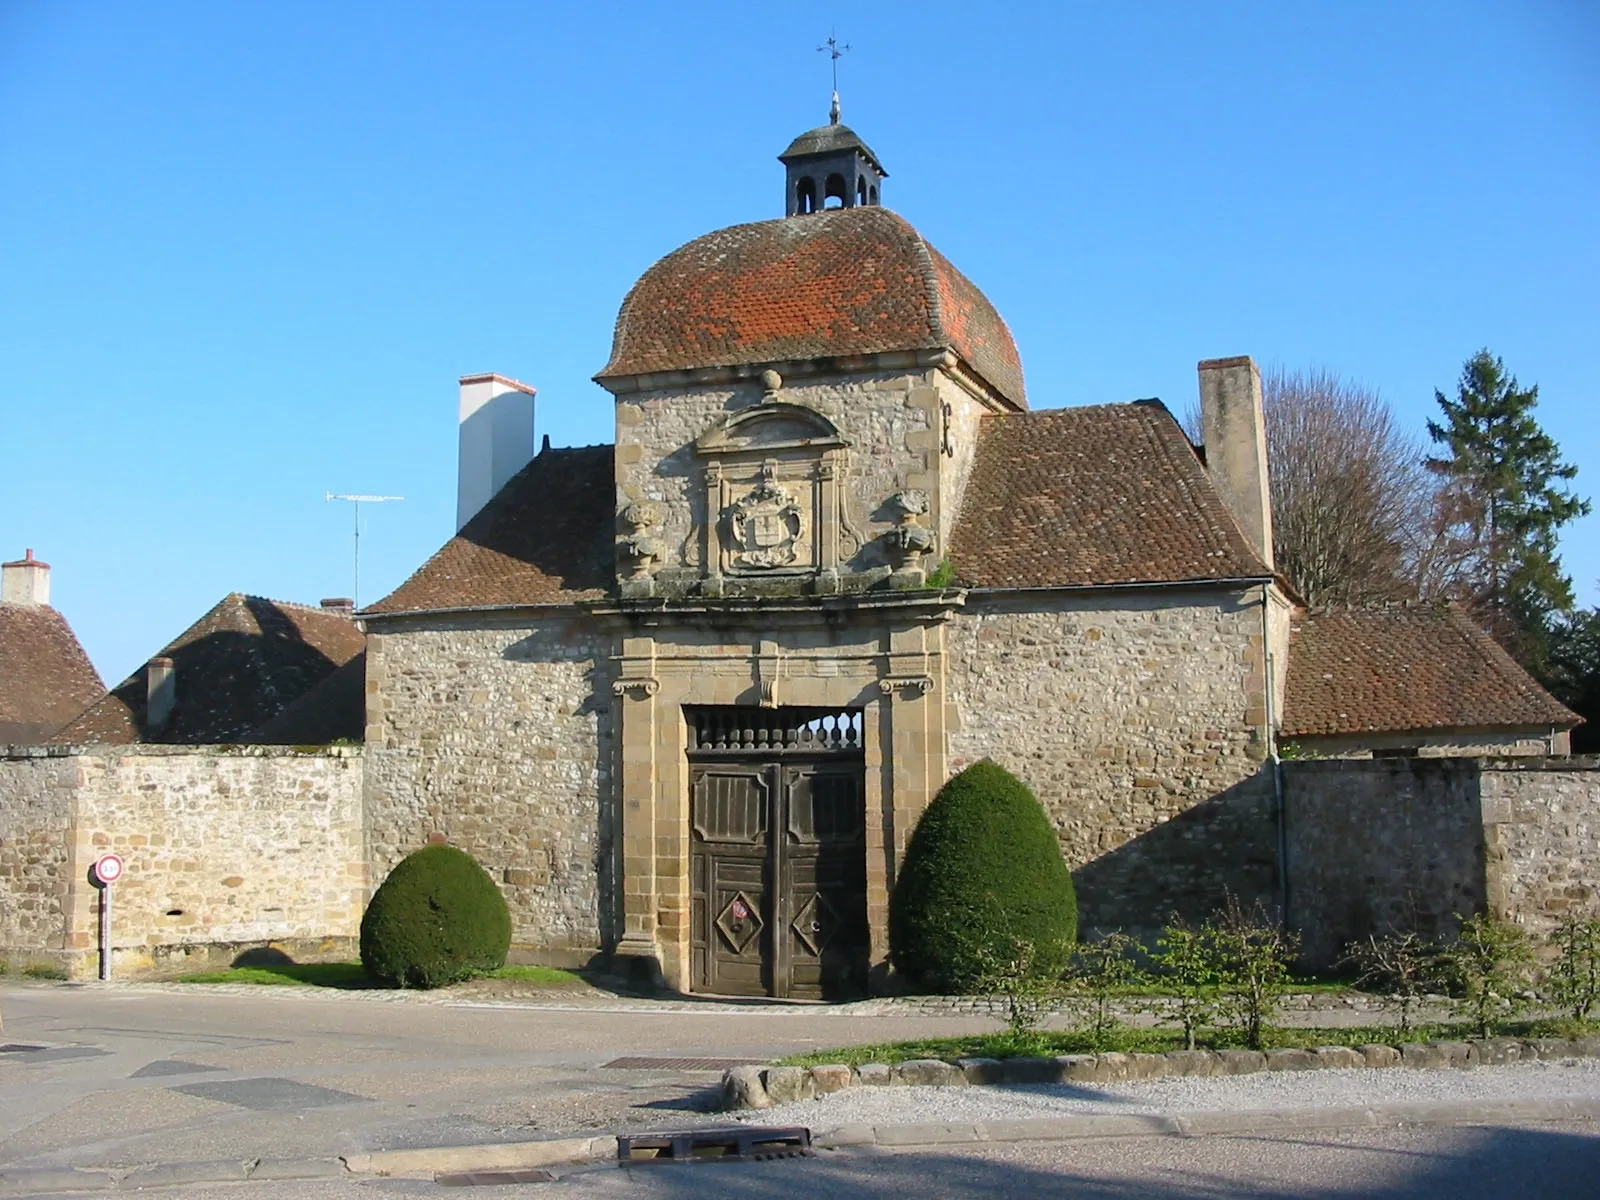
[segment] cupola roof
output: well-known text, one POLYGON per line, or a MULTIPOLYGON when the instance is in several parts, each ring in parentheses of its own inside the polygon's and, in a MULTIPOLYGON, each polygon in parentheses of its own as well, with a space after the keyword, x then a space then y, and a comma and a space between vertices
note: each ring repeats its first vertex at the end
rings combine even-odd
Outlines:
POLYGON ((605 386, 635 376, 911 351, 948 350, 1006 402, 1019 409, 1028 407, 1021 363, 1012 335, 990 300, 903 218, 883 207, 867 205, 731 227, 700 237, 661 259, 645 273, 625 298, 616 323, 611 360, 595 378, 605 386))

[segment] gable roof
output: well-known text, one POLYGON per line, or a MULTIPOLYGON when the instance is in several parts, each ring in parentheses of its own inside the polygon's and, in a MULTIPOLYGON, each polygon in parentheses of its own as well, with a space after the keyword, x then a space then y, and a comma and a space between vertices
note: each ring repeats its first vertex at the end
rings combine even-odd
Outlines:
POLYGON ((252 732, 363 650, 366 635, 348 613, 231 593, 158 654, 173 661, 176 705, 165 727, 155 732, 145 728, 146 679, 143 667, 110 691, 50 739, 60 744, 126 744, 130 743, 211 744, 248 741, 252 732))
POLYGON ((543 450, 445 545, 395 591, 365 611, 375 614, 542 603, 566 603, 603 598, 613 588, 615 575, 615 472, 612 446, 543 450))
POLYGON ((1248 545, 1189 442, 1168 411, 1156 401, 989 415, 983 418, 972 470, 951 540, 950 553, 959 581, 970 586, 1005 588, 1112 585, 1139 582, 1175 582, 1270 577, 1271 572, 1248 545))
POLYGON ((1021 363, 1011 332, 988 298, 902 217, 885 208, 868 205, 729 227, 693 240, 651 266, 630 291, 619 310, 610 361, 595 378, 599 381, 712 367, 858 356, 897 351, 950 350, 1013 406, 1028 407, 1021 363))
POLYGON ((0 602, 0 745, 37 743, 46 740, 97 698, 105 687, 65 618, 50 606, 0 602))
POLYGON ((1547 693, 1498 643, 1455 605, 1443 603, 1300 611, 1292 621, 1282 732, 1286 737, 1437 730, 1568 729, 1582 720, 1547 693))
POLYGON ((246 740, 255 745, 324 745, 338 740, 359 741, 364 739, 366 704, 366 653, 365 649, 336 669, 251 733, 246 740))

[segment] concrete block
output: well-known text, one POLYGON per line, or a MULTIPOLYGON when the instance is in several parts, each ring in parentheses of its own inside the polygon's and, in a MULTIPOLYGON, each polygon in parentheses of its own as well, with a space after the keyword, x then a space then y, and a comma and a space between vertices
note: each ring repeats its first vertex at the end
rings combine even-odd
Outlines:
POLYGON ((957 1065, 962 1071, 968 1083, 976 1085, 995 1084, 1002 1082, 1002 1064, 1000 1060, 988 1058, 965 1058, 957 1061, 957 1065))
POLYGON ((1359 1048, 1368 1069, 1382 1069, 1397 1066, 1400 1062, 1400 1052, 1396 1047, 1383 1044, 1366 1044, 1359 1048))
POLYGON ((788 1103, 815 1097, 809 1070, 801 1067, 781 1066, 768 1068, 762 1071, 762 1081, 772 1104, 788 1103))
POLYGON ((814 1095, 822 1095, 840 1091, 852 1085, 852 1072, 849 1066, 842 1064, 827 1064, 811 1067, 810 1072, 814 1095))
POLYGON ((1266 1052, 1266 1070, 1270 1072, 1293 1070, 1309 1070, 1318 1068, 1322 1065, 1311 1051, 1299 1049, 1279 1049, 1266 1052))
POLYGON ((1059 1081, 1066 1082, 1094 1082, 1098 1080, 1098 1061, 1096 1055, 1088 1054, 1056 1056, 1053 1060, 1059 1081))
POLYGON ((1165 1055, 1168 1065, 1168 1074, 1174 1076, 1197 1077, 1207 1077, 1223 1073, 1221 1063, 1214 1052, 1203 1050, 1182 1050, 1169 1052, 1165 1055))
POLYGON ((1337 1046, 1316 1047, 1312 1052, 1317 1060, 1317 1065, 1325 1069, 1362 1069, 1367 1065, 1363 1054, 1347 1047, 1337 1046))
POLYGON ((1222 1069, 1220 1073, 1227 1075, 1240 1075, 1266 1071, 1266 1056, 1262 1052, 1250 1050, 1224 1050, 1216 1053, 1222 1069))
POLYGON ((722 1106, 724 1110, 759 1109, 770 1107, 772 1102, 763 1081, 761 1068, 747 1065, 733 1068, 724 1072, 722 1083, 722 1106))

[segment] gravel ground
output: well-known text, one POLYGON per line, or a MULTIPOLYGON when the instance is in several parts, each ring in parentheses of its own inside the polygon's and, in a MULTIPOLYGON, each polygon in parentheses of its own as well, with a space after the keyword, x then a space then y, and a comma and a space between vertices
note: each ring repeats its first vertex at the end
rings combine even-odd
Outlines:
POLYGON ((769 1125, 804 1125, 818 1131, 856 1124, 966 1123, 1077 1115, 1175 1114, 1209 1111, 1263 1111, 1416 1102, 1459 1102, 1580 1098, 1600 1100, 1600 1060, 1570 1060, 1462 1070, 1338 1070, 1262 1073, 1238 1077, 1165 1079, 1114 1085, 1041 1085, 953 1087, 857 1087, 823 1097, 741 1115, 740 1120, 769 1125))

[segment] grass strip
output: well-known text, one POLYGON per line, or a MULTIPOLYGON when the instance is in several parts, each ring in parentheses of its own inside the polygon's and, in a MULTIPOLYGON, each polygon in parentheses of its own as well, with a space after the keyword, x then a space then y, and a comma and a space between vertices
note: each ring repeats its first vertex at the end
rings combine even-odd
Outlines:
MULTIPOLYGON (((382 987, 369 978, 360 962, 336 962, 332 963, 290 963, 242 967, 183 975, 174 981, 189 984, 247 984, 263 986, 307 986, 350 990, 382 987)), ((529 965, 510 965, 480 977, 552 987, 575 987, 585 982, 579 973, 550 967, 529 965)))

